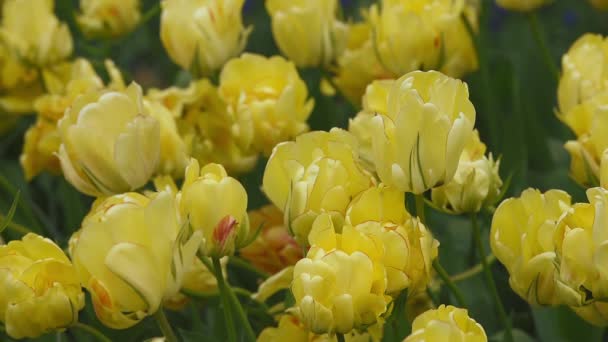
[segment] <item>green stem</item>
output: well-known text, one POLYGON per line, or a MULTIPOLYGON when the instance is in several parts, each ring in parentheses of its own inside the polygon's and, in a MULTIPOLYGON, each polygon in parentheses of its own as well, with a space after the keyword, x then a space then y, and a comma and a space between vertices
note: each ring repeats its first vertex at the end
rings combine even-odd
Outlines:
POLYGON ((267 279, 269 276, 269 274, 256 268, 252 265, 246 261, 236 256, 231 256, 229 259, 229 264, 236 267, 247 271, 254 274, 258 277, 263 279, 267 279))
MULTIPOLYGON (((479 263, 467 270, 452 276, 449 278, 454 282, 458 282, 464 280, 465 280, 478 274, 482 272, 483 270, 483 264, 479 263)), ((487 264, 489 265, 493 264, 496 259, 494 255, 490 253, 491 254, 487 255, 485 259, 487 264)))
POLYGON ((338 333, 336 333, 337 341, 340 342, 345 342, 345 338, 344 334, 338 333))
MULTIPOLYGON (((232 305, 232 309, 236 311, 236 315, 241 322, 242 326, 244 330, 247 341, 256 341, 256 335, 251 326, 248 318, 241 304, 232 288, 229 286, 227 286, 227 290, 229 297, 229 299, 232 305)), ((213 262, 215 263, 216 258, 213 262)))
POLYGON ((139 25, 141 26, 144 25, 151 19, 157 15, 161 12, 161 3, 159 0, 156 4, 143 14, 140 21, 139 25))
POLYGON ((216 257, 212 259, 213 261, 213 265, 212 269, 214 273, 217 280, 223 307, 224 307, 223 311, 226 328, 227 329, 228 341, 232 342, 236 342, 236 336, 235 323, 232 317, 232 310, 230 302, 230 296, 228 293, 228 287, 224 278, 219 258, 216 257))
POLYGON ((499 318, 504 326, 505 330, 505 340, 513 342, 513 337, 510 323, 500 297, 493 277, 491 271, 490 266, 485 257, 485 253, 476 214, 471 214, 471 220, 472 226, 475 237, 477 250, 479 252, 487 284, 491 290, 495 305, 499 315, 499 318))
MULTIPOLYGON (((24 226, 17 223, 11 221, 7 224, 6 228, 20 234, 25 235, 32 232, 31 230, 24 226)), ((0 221, 4 220, 6 218, 4 215, 0 214, 0 221)))
POLYGON ((424 195, 422 194, 417 194, 419 195, 415 195, 415 202, 416 214, 418 217, 421 223, 426 224, 425 207, 425 202, 424 195))
POLYGON ((102 342, 112 342, 112 340, 104 335, 104 334, 95 328, 89 325, 83 323, 77 322, 70 326, 70 328, 75 329, 81 330, 86 332, 93 336, 97 341, 102 342))
POLYGON ((178 340, 170 325, 164 312, 162 308, 159 308, 155 314, 154 313, 154 318, 155 318, 158 325, 165 338, 165 342, 178 342, 178 340))
POLYGON ((539 47, 543 56, 544 61, 547 67, 556 81, 559 81, 559 70, 556 65, 552 57, 549 49, 547 45, 545 37, 541 30, 536 12, 531 10, 527 15, 528 21, 533 35, 535 40, 539 47))
POLYGON ((453 283, 448 274, 445 270, 439 263, 436 258, 433 262, 433 267, 439 276, 442 280, 444 284, 446 284, 456 299, 458 306, 462 308, 466 308, 466 306, 463 295, 457 286, 453 283))

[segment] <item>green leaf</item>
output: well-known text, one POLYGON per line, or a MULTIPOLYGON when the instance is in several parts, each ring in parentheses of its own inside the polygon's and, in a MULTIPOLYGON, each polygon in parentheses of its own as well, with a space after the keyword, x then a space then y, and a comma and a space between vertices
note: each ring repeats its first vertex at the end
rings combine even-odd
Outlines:
MULTIPOLYGON (((515 342, 536 342, 537 340, 533 338, 525 332, 519 329, 514 329, 512 330, 513 340, 515 342)), ((502 342, 503 340, 504 335, 504 331, 500 331, 494 335, 489 338, 489 342, 502 342)))
POLYGON ((9 225, 12 221, 14 215, 18 204, 21 192, 20 190, 17 190, 12 204, 7 215, 4 219, 0 224, 0 233, 2 233, 9 225))
POLYGON ((577 341, 594 342, 598 342, 602 341, 603 329, 591 325, 579 317, 567 307, 547 307, 545 308, 532 308, 533 316, 536 328, 537 336, 540 341, 563 342, 577 341))

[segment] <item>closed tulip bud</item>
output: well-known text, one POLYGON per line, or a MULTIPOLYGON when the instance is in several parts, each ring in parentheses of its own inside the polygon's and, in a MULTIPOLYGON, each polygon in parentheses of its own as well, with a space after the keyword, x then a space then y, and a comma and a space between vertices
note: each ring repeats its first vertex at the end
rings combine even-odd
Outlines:
POLYGON ((202 232, 203 240, 200 251, 209 256, 218 257, 233 254, 235 250, 243 246, 249 235, 249 224, 247 214, 247 194, 243 186, 235 179, 228 176, 224 168, 218 164, 208 164, 201 169, 196 159, 191 159, 190 163, 186 169, 185 178, 180 197, 180 211, 187 217, 192 228, 202 232))
POLYGON ((109 195, 136 189, 146 184, 157 167, 160 149, 160 131, 158 121, 147 113, 143 105, 141 88, 133 82, 125 91, 108 91, 90 92, 77 98, 59 122, 58 127, 62 141, 59 152, 62 170, 67 180, 83 193, 93 196, 109 195))
POLYGON ((339 88, 341 93, 345 96, 354 104, 359 105, 368 84, 377 79, 383 79, 396 77, 393 73, 387 70, 379 61, 374 47, 372 33, 372 26, 369 22, 365 21, 360 23, 350 24, 348 29, 349 33, 345 51, 337 58, 337 64, 336 75, 333 79, 333 83, 339 88))
POLYGON ((299 67, 329 66, 336 56, 340 54, 345 47, 347 31, 347 25, 335 19, 338 5, 338 0, 300 0, 296 1, 284 0, 268 0, 265 4, 271 18, 273 35, 281 52, 294 62, 299 67))
POLYGON ((130 32, 136 27, 140 20, 141 15, 139 10, 140 4, 140 0, 80 0, 80 5, 81 13, 77 17, 78 24, 85 35, 89 37, 118 37, 126 34, 130 32))
POLYGON ((568 125, 578 137, 589 131, 594 110, 599 106, 608 103, 606 92, 608 88, 608 71, 603 71, 608 64, 608 39, 596 34, 585 34, 576 41, 562 58, 562 71, 558 86, 558 99, 559 109, 558 118, 568 125))
POLYGON ((600 10, 608 10, 608 1, 604 0, 590 0, 591 4, 596 8, 600 10))
POLYGON ((90 293, 97 316, 102 323, 114 329, 123 329, 133 326, 147 316, 154 314, 165 300, 173 297, 180 289, 185 272, 193 262, 201 240, 201 234, 190 230, 189 226, 179 222, 174 196, 168 192, 159 192, 149 198, 137 193, 128 193, 97 200, 91 211, 83 221, 81 229, 70 240, 70 251, 81 281, 90 293))
POLYGON ((486 148, 485 144, 479 140, 478 132, 475 130, 461 156, 457 171, 452 181, 440 187, 432 188, 432 200, 438 207, 450 212, 459 214, 464 213, 475 213, 480 211, 482 207, 492 204, 497 198, 500 193, 500 188, 502 185, 502 181, 498 172, 500 161, 494 162, 491 153, 488 158, 484 155, 486 148))
POLYGON ((497 5, 505 9, 515 11, 519 11, 523 12, 535 10, 553 1, 551 0, 496 0, 497 5))
POLYGON ((302 249, 290 234, 283 220, 283 214, 275 205, 267 205, 257 210, 249 212, 249 221, 251 229, 261 229, 257 237, 251 244, 240 250, 240 255, 251 263, 257 268, 271 274, 277 273, 286 267, 293 265, 303 257, 302 249))
POLYGON ((144 107, 148 113, 159 122, 160 144, 160 152, 157 173, 161 174, 170 175, 176 178, 181 178, 183 175, 188 162, 185 143, 179 134, 176 122, 172 112, 160 103, 156 101, 152 101, 144 100, 144 107))
POLYGON ((420 194, 431 188, 445 184, 452 180, 459 163, 459 158, 472 133, 475 121, 475 109, 469 98, 467 85, 459 80, 453 79, 434 71, 426 72, 416 71, 405 75, 395 82, 388 95, 387 114, 376 116, 373 120, 374 135, 372 141, 374 162, 379 178, 388 185, 396 187, 400 190, 420 194))
POLYGON ((596 299, 608 297, 608 194, 608 190, 599 187, 586 190, 589 203, 577 203, 560 219, 555 234, 556 253, 559 258, 558 266, 559 270, 559 281, 578 293, 577 302, 567 302, 571 305, 577 305, 586 304, 596 299))
POLYGON ((380 63, 394 75, 401 75, 418 69, 427 70, 440 68, 444 39, 442 33, 447 23, 458 21, 463 7, 463 1, 457 2, 438 0, 409 1, 401 0, 385 0, 379 5, 373 5, 370 9, 369 19, 374 29, 374 45, 380 63))
POLYGON ((309 130, 306 122, 314 106, 314 99, 308 99, 308 92, 305 83, 299 76, 294 64, 280 56, 268 57, 246 53, 238 58, 230 60, 223 69, 220 76, 219 94, 226 103, 232 116, 236 118, 236 122, 232 129, 232 133, 244 149, 263 153, 268 156, 276 144, 293 138, 309 130))
POLYGON ((550 190, 543 194, 534 189, 528 189, 521 193, 521 198, 511 198, 502 202, 496 210, 492 222, 490 236, 490 246, 495 256, 506 268, 510 275, 509 282, 512 289, 520 296, 531 304, 540 305, 561 305, 577 295, 557 280, 557 271, 555 267, 556 256, 556 248, 553 237, 556 230, 557 222, 561 215, 570 209, 571 200, 568 194, 559 190, 550 190))
POLYGON ((84 298, 78 276, 71 262, 60 248, 51 241, 38 235, 31 233, 26 235, 20 240, 11 241, 8 245, 0 245, 0 322, 3 322, 7 334, 15 339, 28 338, 35 338, 54 330, 65 329, 78 320, 78 311, 84 307, 84 298))
POLYGON ((386 285, 385 266, 375 257, 365 253, 375 249, 371 241, 357 240, 357 233, 343 241, 345 232, 341 234, 342 239, 337 239, 329 216, 325 214, 316 218, 311 238, 313 245, 307 256, 295 265, 292 290, 296 303, 293 311, 310 331, 319 334, 336 332, 341 333, 348 333, 357 328, 363 328, 377 322, 386 311, 391 300, 390 296, 385 295, 386 285), (342 241, 340 246, 336 241, 342 241), (361 250, 356 247, 366 248, 361 250), (320 245, 314 245, 318 241, 320 245))
POLYGON ((274 149, 269 159, 264 172, 262 188, 272 203, 283 210, 287 227, 299 243, 306 244, 308 240, 308 234, 315 217, 322 213, 330 213, 336 222, 342 220, 350 200, 359 193, 372 185, 373 181, 370 175, 360 168, 355 139, 349 133, 339 129, 333 129, 329 132, 317 131, 304 134, 297 137, 295 141, 280 143, 274 149))
POLYGON ((250 30, 243 27, 241 12, 245 0, 163 0, 162 5, 161 26, 160 30, 161 40, 171 59, 185 70, 189 70, 196 77, 212 74, 219 69, 231 58, 240 54, 244 49, 250 30))
POLYGON ((412 332, 408 337, 404 339, 404 342, 432 342, 451 341, 474 342, 487 342, 488 340, 485 332, 482 326, 470 317, 467 310, 448 305, 449 306, 441 305, 436 309, 430 310, 423 313, 416 318, 412 325, 412 332))
POLYGON ((21 58, 29 63, 42 67, 59 62, 71 55, 73 47, 72 39, 67 25, 58 21, 54 14, 54 0, 8 0, 3 2, 3 19, 0 28, 0 33, 9 46, 21 58))

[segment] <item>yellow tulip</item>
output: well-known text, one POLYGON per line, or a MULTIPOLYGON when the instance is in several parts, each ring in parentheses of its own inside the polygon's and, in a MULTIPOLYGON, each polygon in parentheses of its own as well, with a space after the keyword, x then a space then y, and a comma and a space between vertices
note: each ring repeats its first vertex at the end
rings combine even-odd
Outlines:
POLYGON ((371 186, 373 182, 372 177, 358 166, 358 158, 355 138, 347 132, 334 128, 329 132, 317 131, 304 134, 297 137, 295 141, 279 143, 274 149, 269 159, 264 172, 262 188, 272 203, 284 211, 286 225, 299 243, 306 244, 312 223, 316 216, 325 212, 330 213, 335 220, 341 220, 352 197, 371 186))
POLYGON ((463 1, 455 2, 447 0, 420 0, 416 1, 402 0, 383 0, 381 4, 371 6, 369 19, 374 29, 374 44, 380 63, 392 73, 397 76, 419 69, 426 70, 439 69, 444 41, 442 34, 445 29, 447 33, 455 29, 448 24, 460 21, 460 15, 463 9, 463 1))
POLYGON ((161 103, 156 101, 150 101, 144 100, 144 107, 148 113, 159 122, 160 144, 160 152, 157 173, 162 174, 171 175, 176 178, 182 177, 188 162, 187 152, 185 143, 179 134, 176 121, 172 112, 161 103))
POLYGON ((273 36, 280 50, 299 67, 329 66, 332 62, 342 51, 346 42, 347 26, 336 19, 336 13, 339 5, 337 0, 269 0, 264 3, 271 18, 273 36))
POLYGON ((482 207, 493 204, 500 193, 500 189, 502 185, 502 181, 498 172, 500 161, 495 163, 491 154, 487 157, 484 155, 486 148, 485 144, 479 140, 478 132, 475 130, 469 142, 461 155, 459 165, 454 177, 449 183, 432 189, 432 201, 439 207, 449 212, 453 212, 458 214, 465 213, 475 213, 480 211, 482 207))
POLYGON ((496 0, 497 5, 503 8, 508 10, 519 11, 530 11, 535 10, 547 4, 552 2, 552 0, 496 0))
POLYGON ((403 76, 393 84, 387 99, 387 114, 373 117, 373 157, 376 170, 380 179, 388 185, 396 187, 400 190, 420 194, 427 190, 451 181, 457 169, 460 156, 472 133, 475 121, 475 109, 469 98, 467 84, 434 71, 426 72, 416 71, 403 76))
POLYGON ((608 1, 604 0, 590 0, 591 4, 596 8, 600 10, 608 10, 608 1))
POLYGON ((222 164, 230 174, 239 174, 249 172, 257 164, 258 154, 252 151, 246 151, 239 145, 232 131, 235 120, 228 112, 226 103, 220 97, 216 89, 207 79, 192 82, 186 89, 173 87, 163 90, 152 89, 147 96, 150 100, 159 102, 171 111, 176 120, 178 130, 185 144, 187 154, 197 159, 201 165, 212 163, 222 164))
POLYGON ((15 52, 10 49, 4 43, 0 43, 0 109, 10 114, 18 114, 29 113, 33 111, 33 103, 37 97, 41 95, 44 91, 41 85, 39 72, 34 67, 28 66, 19 59, 15 52))
POLYGON ((89 37, 118 37, 126 34, 130 32, 136 27, 140 20, 140 0, 80 0, 80 5, 81 13, 76 18, 83 33, 89 37))
POLYGON ((511 198, 502 202, 496 210, 492 222, 490 237, 490 243, 492 251, 497 258, 506 268, 510 275, 509 282, 512 289, 520 296, 531 304, 542 305, 558 305, 569 301, 576 294, 556 280, 558 275, 555 265, 557 259, 556 248, 553 237, 556 230, 557 222, 561 215, 570 209, 571 201, 569 194, 559 190, 550 190, 543 194, 534 189, 528 189, 521 193, 521 198, 511 198))
POLYGON ((451 77, 457 78, 461 78, 467 74, 475 71, 479 68, 477 54, 471 35, 468 31, 463 18, 466 18, 470 25, 474 34, 478 34, 479 28, 479 12, 478 8, 467 1, 464 6, 461 13, 461 18, 453 17, 445 23, 442 31, 443 55, 443 60, 438 70, 443 73, 451 77))
POLYGON ((589 203, 577 203, 560 219, 555 232, 555 250, 559 258, 558 267, 559 281, 575 291, 578 295, 573 302, 567 302, 571 305, 579 305, 586 304, 598 298, 608 298, 608 258, 608 230, 608 190, 599 187, 586 190, 589 203))
POLYGON ((572 129, 577 136, 582 135, 590 130, 592 117, 597 107, 608 103, 608 39, 596 34, 585 34, 576 41, 562 58, 562 72, 558 87, 558 98, 559 110, 558 117, 572 129))
POLYGON ((58 127, 62 141, 59 152, 62 170, 67 180, 83 193, 94 196, 109 195, 139 188, 147 182, 157 166, 160 149, 160 131, 158 121, 147 113, 143 105, 141 88, 133 82, 125 91, 106 91, 90 92, 77 98, 58 123, 58 127))
POLYGON ((39 117, 34 125, 27 130, 24 136, 24 141, 23 150, 19 160, 24 172, 26 180, 30 180, 44 170, 46 170, 54 174, 60 174, 61 170, 60 162, 56 155, 61 143, 61 139, 57 130, 56 123, 43 117, 39 117))
MULTIPOLYGON (((336 335, 330 334, 317 335, 308 331, 299 318, 291 314, 285 314, 280 316, 278 326, 266 328, 261 332, 257 339, 257 342, 280 342, 284 341, 297 342, 336 342, 337 340, 336 335)), ((343 335, 346 342, 379 342, 381 338, 368 333, 361 333, 355 331, 343 335)), ((376 324, 372 329, 376 327, 376 324)))
MULTIPOLYGON (((371 258, 385 265, 387 281, 387 293, 395 294, 407 287, 410 294, 425 290, 431 279, 432 262, 438 255, 439 242, 433 238, 431 233, 416 217, 412 217, 405 209, 405 197, 404 193, 394 188, 381 185, 366 190, 353 199, 347 210, 346 219, 346 224, 342 229, 342 242, 344 246, 346 238, 367 241, 368 247, 375 247, 364 252, 371 258), (373 241, 372 245, 368 244, 373 241)), ((360 246, 364 244, 360 242, 352 246, 360 246)), ((347 250, 352 247, 341 247, 347 250)))
POLYGON ((585 320, 591 324, 602 327, 608 326, 608 303, 597 301, 592 303, 584 306, 570 307, 575 313, 585 320))
POLYGON ((243 149, 261 152, 268 156, 276 144, 285 141, 290 140, 309 129, 306 122, 314 106, 314 99, 308 99, 308 92, 305 83, 299 76, 294 64, 279 56, 269 58, 259 55, 245 53, 238 58, 230 60, 223 69, 220 76, 219 94, 228 106, 229 112, 235 119, 236 123, 232 129, 234 135, 243 149))
POLYGON ((91 294, 97 316, 102 323, 114 329, 123 329, 133 326, 147 316, 155 313, 164 301, 174 296, 180 289, 185 272, 193 262, 201 240, 201 233, 192 232, 187 224, 180 224, 174 197, 170 192, 160 192, 149 198, 137 193, 127 193, 97 200, 92 209, 82 222, 82 228, 71 237, 70 248, 73 261, 82 283, 91 294))
POLYGON ((333 83, 340 89, 341 93, 349 99, 354 104, 359 104, 368 84, 377 79, 382 79, 393 78, 397 76, 387 70, 379 61, 373 44, 372 33, 372 26, 369 22, 366 21, 349 25, 349 33, 345 51, 337 58, 337 64, 336 75, 333 79, 333 83))
POLYGON ((8 245, 0 245, 0 321, 4 323, 7 334, 15 339, 28 338, 35 338, 54 330, 65 329, 78 320, 78 311, 84 307, 84 297, 79 280, 73 265, 61 249, 50 240, 35 234, 31 233, 26 235, 20 240, 11 241, 8 245))
POLYGON ((235 250, 243 246, 249 236, 249 225, 247 213, 247 194, 243 186, 235 179, 228 176, 224 168, 218 164, 208 164, 201 169, 196 159, 192 159, 185 172, 185 179, 183 184, 179 201, 182 214, 186 216, 190 225, 194 230, 202 232, 203 240, 201 247, 201 252, 208 256, 219 257, 233 254, 235 250))
POLYGON ((293 311, 310 331, 319 334, 336 332, 341 333, 348 333, 357 328, 361 328, 376 323, 387 310, 392 297, 385 295, 387 282, 385 266, 373 257, 365 253, 377 249, 372 242, 359 239, 360 235, 353 231, 354 235, 346 237, 347 231, 336 237, 331 219, 326 213, 316 218, 310 237, 312 246, 307 256, 295 265, 292 286, 292 290, 296 303, 293 311), (340 237, 341 245, 335 243, 340 237))
POLYGON ((467 310, 448 305, 449 306, 441 305, 436 309, 427 311, 417 317, 412 324, 412 333, 403 342, 435 342, 450 341, 473 342, 487 342, 488 340, 485 332, 482 326, 470 317, 467 310))
POLYGON ((283 214, 275 205, 267 205, 257 210, 248 212, 250 226, 254 229, 261 229, 257 237, 251 244, 240 250, 240 255, 245 259, 252 263, 255 267, 271 274, 277 273, 288 266, 294 265, 297 261, 303 257, 302 249, 290 234, 283 220, 283 214))
POLYGON ((243 27, 241 13, 244 0, 163 0, 162 4, 161 25, 161 40, 171 59, 183 68, 190 71, 196 77, 212 74, 231 58, 243 52, 250 30, 243 27))
POLYGON ((72 37, 66 24, 58 21, 54 14, 54 0, 5 0, 2 8, 3 18, 0 28, 0 34, 9 47, 22 59, 32 64, 42 67, 60 62, 71 55, 73 47, 72 37))
POLYGON ((395 81, 393 80, 377 80, 370 83, 366 88, 365 93, 361 99, 362 105, 362 109, 354 118, 349 120, 349 125, 348 129, 357 140, 362 165, 370 172, 375 172, 373 157, 372 143, 373 131, 373 118, 377 115, 387 115, 388 94, 395 81))

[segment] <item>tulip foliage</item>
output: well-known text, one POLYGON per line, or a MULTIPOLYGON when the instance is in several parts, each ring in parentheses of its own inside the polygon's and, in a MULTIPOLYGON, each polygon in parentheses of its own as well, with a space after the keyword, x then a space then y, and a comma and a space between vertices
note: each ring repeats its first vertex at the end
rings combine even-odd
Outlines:
POLYGON ((2 0, 0 7, 0 341, 80 341, 377 342, 604 341, 608 318, 608 6, 607 0, 2 0))

